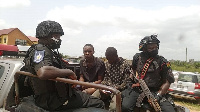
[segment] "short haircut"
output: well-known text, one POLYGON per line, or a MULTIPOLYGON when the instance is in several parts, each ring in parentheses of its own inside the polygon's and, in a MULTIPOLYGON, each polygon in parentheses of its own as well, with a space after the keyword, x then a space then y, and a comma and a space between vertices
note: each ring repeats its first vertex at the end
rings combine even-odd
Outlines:
POLYGON ((92 47, 92 48, 94 52, 94 48, 92 44, 85 44, 85 46, 83 48, 86 46, 88 46, 92 47))
POLYGON ((106 50, 105 55, 108 56, 118 56, 117 51, 114 47, 108 47, 106 50))

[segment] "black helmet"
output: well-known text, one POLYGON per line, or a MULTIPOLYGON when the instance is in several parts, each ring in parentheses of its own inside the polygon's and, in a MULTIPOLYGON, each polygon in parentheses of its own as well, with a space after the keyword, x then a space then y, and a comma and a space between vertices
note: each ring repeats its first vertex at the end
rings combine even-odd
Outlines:
POLYGON ((159 45, 160 41, 157 39, 157 35, 152 35, 150 36, 146 36, 140 41, 139 46, 139 51, 143 51, 143 48, 145 48, 147 44, 154 43, 156 43, 158 46, 159 49, 159 45))
POLYGON ((50 33, 60 33, 62 37, 62 35, 64 35, 63 29, 62 28, 60 24, 54 21, 51 21, 47 20, 49 21, 44 21, 38 24, 37 28, 36 29, 36 38, 40 38, 48 36, 50 33))

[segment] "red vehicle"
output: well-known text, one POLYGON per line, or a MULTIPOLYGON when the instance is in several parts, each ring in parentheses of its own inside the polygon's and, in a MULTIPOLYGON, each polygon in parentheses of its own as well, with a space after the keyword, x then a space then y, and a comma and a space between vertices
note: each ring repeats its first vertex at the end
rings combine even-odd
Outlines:
POLYGON ((13 45, 8 45, 0 44, 0 56, 4 55, 15 56, 18 54, 19 50, 17 46, 13 45))

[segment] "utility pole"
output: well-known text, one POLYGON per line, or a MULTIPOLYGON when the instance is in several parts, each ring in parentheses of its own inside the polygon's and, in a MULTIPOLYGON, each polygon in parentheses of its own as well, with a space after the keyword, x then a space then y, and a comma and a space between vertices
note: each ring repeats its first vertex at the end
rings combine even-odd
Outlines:
POLYGON ((186 48, 186 63, 187 61, 187 46, 186 48))

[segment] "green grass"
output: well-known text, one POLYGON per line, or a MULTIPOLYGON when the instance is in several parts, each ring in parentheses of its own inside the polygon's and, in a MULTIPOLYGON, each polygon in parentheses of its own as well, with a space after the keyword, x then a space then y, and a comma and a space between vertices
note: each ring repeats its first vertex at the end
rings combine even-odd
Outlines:
POLYGON ((200 69, 197 69, 193 67, 188 68, 184 66, 180 66, 172 65, 171 68, 172 66, 172 70, 182 71, 189 72, 199 72, 200 74, 200 69))
POLYGON ((186 107, 191 111, 191 110, 199 112, 200 110, 200 102, 196 100, 189 100, 181 98, 174 98, 174 100, 175 104, 180 105, 186 107))

